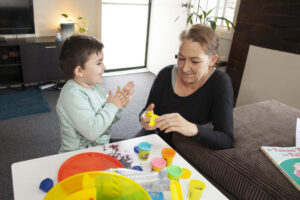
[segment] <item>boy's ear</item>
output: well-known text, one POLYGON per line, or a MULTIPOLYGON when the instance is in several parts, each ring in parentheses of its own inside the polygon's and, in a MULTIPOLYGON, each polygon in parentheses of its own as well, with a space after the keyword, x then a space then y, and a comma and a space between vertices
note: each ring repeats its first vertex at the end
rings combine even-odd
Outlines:
POLYGON ((77 77, 81 78, 82 76, 83 78, 83 74, 81 66, 76 66, 73 72, 74 72, 74 76, 77 77))

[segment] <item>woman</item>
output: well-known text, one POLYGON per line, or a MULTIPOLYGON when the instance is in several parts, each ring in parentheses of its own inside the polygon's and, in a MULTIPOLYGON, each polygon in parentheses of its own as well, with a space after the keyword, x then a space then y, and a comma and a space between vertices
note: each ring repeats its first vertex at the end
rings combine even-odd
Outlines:
POLYGON ((159 72, 152 86, 147 103, 140 116, 140 122, 143 128, 147 131, 159 130, 159 135, 172 146, 171 138, 172 132, 177 132, 185 136, 189 137, 210 148, 215 149, 223 149, 232 148, 234 143, 233 128, 233 92, 231 82, 227 74, 218 70, 215 70, 214 66, 218 59, 218 38, 214 31, 205 25, 196 24, 187 30, 183 31, 180 36, 181 43, 177 57, 177 65, 166 67, 159 72), (156 125, 152 127, 149 124, 150 119, 144 115, 148 111, 152 111, 160 117, 155 120, 156 125), (211 122, 213 129, 207 126, 211 122))

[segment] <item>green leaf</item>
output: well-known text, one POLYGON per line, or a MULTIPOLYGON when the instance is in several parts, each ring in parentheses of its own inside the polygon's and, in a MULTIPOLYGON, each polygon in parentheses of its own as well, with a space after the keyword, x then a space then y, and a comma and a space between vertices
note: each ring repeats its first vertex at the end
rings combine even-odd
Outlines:
POLYGON ((201 10, 202 12, 203 10, 203 9, 200 5, 198 6, 201 10))
POLYGON ((86 31, 86 29, 84 28, 80 28, 79 31, 81 33, 85 33, 86 31))
POLYGON ((209 16, 209 14, 216 8, 213 8, 207 12, 207 16, 209 16))
POLYGON ((200 23, 202 23, 202 21, 203 15, 201 14, 196 16, 200 19, 200 23))
POLYGON ((87 19, 83 19, 82 22, 84 24, 88 24, 88 20, 87 19))
POLYGON ((216 29, 216 22, 212 20, 209 21, 211 27, 215 32, 216 29))
POLYGON ((233 23, 228 19, 224 17, 215 17, 217 18, 225 21, 228 29, 229 31, 230 29, 229 23, 235 30, 235 27, 233 23))
POLYGON ((225 20, 227 27, 228 30, 230 30, 230 25, 228 20, 225 20))
POLYGON ((68 15, 63 13, 63 14, 60 15, 64 17, 67 18, 68 18, 68 15))
POLYGON ((207 20, 207 14, 203 9, 203 12, 204 20, 207 20))
POLYGON ((84 18, 80 16, 79 18, 78 16, 78 20, 80 20, 84 18))
POLYGON ((192 18, 194 14, 195 13, 192 13, 188 16, 187 21, 186 23, 188 24, 189 22, 192 26, 193 25, 193 21, 192 18))

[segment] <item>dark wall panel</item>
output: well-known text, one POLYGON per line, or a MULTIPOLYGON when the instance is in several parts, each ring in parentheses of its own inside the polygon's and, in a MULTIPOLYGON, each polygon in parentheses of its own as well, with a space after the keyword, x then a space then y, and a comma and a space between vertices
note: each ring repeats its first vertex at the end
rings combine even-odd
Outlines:
POLYGON ((241 0, 238 17, 237 18, 236 29, 234 35, 229 58, 227 71, 231 78, 233 85, 235 98, 237 97, 244 69, 249 49, 249 45, 253 45, 271 49, 300 54, 300 0, 241 0))

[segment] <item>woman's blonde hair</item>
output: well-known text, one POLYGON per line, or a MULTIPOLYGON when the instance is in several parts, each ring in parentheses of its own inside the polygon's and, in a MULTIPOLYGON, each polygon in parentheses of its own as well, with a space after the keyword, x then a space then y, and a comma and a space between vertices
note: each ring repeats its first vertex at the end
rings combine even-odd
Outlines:
POLYGON ((205 25, 201 24, 195 24, 186 30, 182 31, 180 35, 180 38, 181 42, 185 39, 190 39, 194 41, 194 42, 198 42, 204 49, 207 55, 211 56, 216 55, 218 55, 219 40, 218 37, 214 31, 209 27, 205 25))

